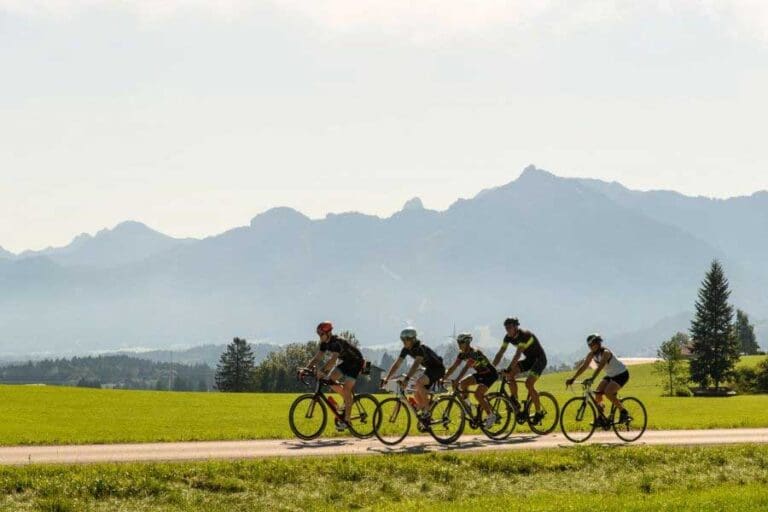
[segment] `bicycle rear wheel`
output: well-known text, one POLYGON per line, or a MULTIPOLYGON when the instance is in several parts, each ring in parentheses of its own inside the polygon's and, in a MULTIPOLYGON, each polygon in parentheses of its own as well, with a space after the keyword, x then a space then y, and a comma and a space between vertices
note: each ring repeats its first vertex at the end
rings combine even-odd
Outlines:
POLYGON ((376 408, 373 420, 375 428, 374 433, 379 440, 386 445, 396 445, 403 441, 410 431, 412 419, 410 409, 403 399, 395 397, 390 397, 380 402, 376 408))
POLYGON ((574 397, 567 401, 563 407, 560 417, 560 424, 562 432, 566 438, 575 443, 580 443, 584 442, 590 438, 596 429, 597 415, 595 408, 586 398, 574 397))
POLYGON ((487 397, 493 413, 497 418, 493 426, 486 428, 483 421, 481 424, 481 429, 485 435, 491 439, 498 440, 506 439, 511 433, 514 428, 515 422, 513 419, 516 413, 516 409, 508 398, 500 394, 497 393, 487 396, 487 397), (512 426, 510 429, 510 423, 512 426))
POLYGON ((619 438, 626 442, 633 442, 640 438, 646 429, 647 425, 647 415, 645 407, 639 399, 632 397, 627 397, 620 400, 623 406, 627 412, 629 417, 626 421, 622 422, 615 421, 613 424, 613 430, 619 438))
POLYGON ((326 426, 327 420, 327 411, 325 405, 320 398, 313 394, 306 394, 298 397, 291 406, 289 412, 289 426, 296 437, 303 440, 311 440, 320 436, 326 426))
MULTIPOLYGON (((538 392, 541 408, 541 412, 545 416, 537 423, 533 423, 533 417, 529 415, 528 422, 529 428, 535 433, 539 435, 545 435, 550 433, 555 430, 558 424, 559 416, 560 412, 558 403, 554 396, 548 392, 538 392)), ((534 408, 532 403, 530 408, 534 408)))
POLYGON ((373 395, 367 394, 355 395, 352 407, 350 417, 348 424, 351 434, 358 438, 365 439, 373 436, 375 431, 374 418, 374 413, 378 405, 378 401, 373 395))
POLYGON ((466 418, 463 410, 455 396, 443 396, 433 403, 430 409, 430 427, 429 431, 435 440, 442 444, 450 444, 456 441, 461 435, 465 427, 466 418))

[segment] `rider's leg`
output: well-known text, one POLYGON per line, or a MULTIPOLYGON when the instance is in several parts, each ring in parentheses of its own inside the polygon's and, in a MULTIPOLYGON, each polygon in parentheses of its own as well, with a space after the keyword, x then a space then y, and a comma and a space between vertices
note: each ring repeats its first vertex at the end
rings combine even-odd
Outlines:
POLYGON ((617 382, 611 381, 605 388, 605 394, 615 407, 620 411, 624 409, 624 408, 617 396, 617 394, 621 387, 617 382))
POLYGON ((535 388, 535 384, 538 378, 536 375, 529 375, 525 382, 528 393, 528 396, 532 401, 535 407, 536 412, 539 412, 541 410, 541 406, 540 402, 539 395, 535 388))
POLYGON ((485 395, 488 389, 487 385, 479 384, 475 390, 474 394, 480 406, 483 410, 488 415, 492 414, 492 410, 488 401, 485 395))
POLYGON ((429 386, 430 380, 428 376, 423 375, 415 381, 414 388, 414 398, 418 407, 421 411, 426 410, 429 403, 427 386, 429 386))
POLYGON ((519 364, 508 367, 506 375, 507 381, 509 386, 510 396, 517 400, 518 400, 518 389, 516 379, 520 372, 519 364))
POLYGON ((342 396, 344 407, 344 420, 348 421, 351 414, 351 405, 353 401, 353 392, 356 380, 349 377, 344 376, 340 370, 334 369, 329 376, 329 380, 339 381, 343 376, 345 380, 341 385, 335 385, 331 386, 332 390, 342 396))
POLYGON ((459 385, 461 392, 462 399, 466 401, 468 399, 469 387, 477 383, 473 375, 466 377, 460 381, 459 385))
POLYGON ((603 396, 608 382, 606 380, 602 380, 597 387, 595 391, 595 401, 601 412, 604 412, 603 396))

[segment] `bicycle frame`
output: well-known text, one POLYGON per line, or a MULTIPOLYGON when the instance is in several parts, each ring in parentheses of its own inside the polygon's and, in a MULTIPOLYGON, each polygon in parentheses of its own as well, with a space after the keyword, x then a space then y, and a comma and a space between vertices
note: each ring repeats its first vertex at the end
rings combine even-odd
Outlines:
MULTIPOLYGON (((600 420, 603 420, 604 424, 600 426, 606 430, 613 426, 613 419, 615 415, 616 406, 612 403, 609 415, 606 415, 603 407, 600 407, 595 397, 596 393, 591 388, 591 384, 587 384, 583 381, 578 384, 581 384, 583 389, 582 396, 584 403, 580 409, 579 415, 583 415, 586 407, 587 400, 589 400, 594 406, 600 420)), ((581 419, 578 415, 577 419, 581 419)))
MULTIPOLYGON (((342 385, 338 382, 325 379, 314 379, 316 380, 314 392, 315 397, 321 399, 332 412, 336 420, 344 421, 344 416, 340 413, 338 408, 328 399, 323 390, 323 386, 327 386, 342 385)), ((306 413, 305 417, 310 419, 313 415, 315 406, 317 402, 312 402, 306 413)), ((356 403, 354 399, 357 394, 353 393, 353 403, 348 405, 352 406, 356 403)), ((311 387, 304 379, 300 379, 307 387, 311 387)), ((358 418, 356 417, 350 416, 350 420, 358 418)))

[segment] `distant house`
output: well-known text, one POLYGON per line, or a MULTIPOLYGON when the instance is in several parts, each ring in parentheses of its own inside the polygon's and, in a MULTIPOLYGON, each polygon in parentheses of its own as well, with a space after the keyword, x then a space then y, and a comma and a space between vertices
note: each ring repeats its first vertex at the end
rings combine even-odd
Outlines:
POLYGON ((691 342, 684 344, 681 345, 681 355, 686 359, 691 359, 693 356, 693 344, 694 343, 691 342))

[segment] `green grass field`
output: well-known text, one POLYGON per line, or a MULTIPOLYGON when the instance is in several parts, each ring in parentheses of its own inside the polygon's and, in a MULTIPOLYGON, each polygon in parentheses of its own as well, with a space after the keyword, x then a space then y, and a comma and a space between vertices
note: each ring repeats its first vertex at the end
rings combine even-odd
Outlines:
MULTIPOLYGON (((0 424, 0 445, 33 444, 141 442, 159 441, 287 438, 292 436, 287 423, 287 411, 296 394, 280 394, 169 393, 165 392, 106 390, 44 386, 0 386, 0 401, 3 420, 0 424)), ((739 396, 728 398, 684 398, 662 397, 661 381, 649 364, 631 367, 631 379, 624 394, 638 396, 646 405, 649 416, 649 429, 768 427, 768 395, 739 396)), ((565 390, 564 381, 569 374, 548 374, 541 378, 540 388, 554 392, 562 405, 574 393, 565 390)), ((743 360, 742 364, 757 364, 761 356, 743 360)), ((335 435, 329 428, 328 435, 335 435)))
POLYGON ((238 462, 7 467, 0 468, 0 510, 15 511, 212 511, 321 511, 325 510, 430 511, 522 509, 527 510, 643 510, 756 510, 768 508, 768 446, 741 446, 694 448, 627 447, 606 448, 597 446, 529 452, 524 451, 489 454, 443 453, 439 454, 257 460, 238 462))

